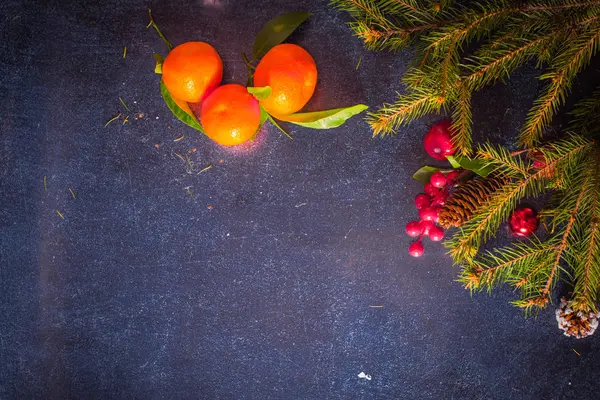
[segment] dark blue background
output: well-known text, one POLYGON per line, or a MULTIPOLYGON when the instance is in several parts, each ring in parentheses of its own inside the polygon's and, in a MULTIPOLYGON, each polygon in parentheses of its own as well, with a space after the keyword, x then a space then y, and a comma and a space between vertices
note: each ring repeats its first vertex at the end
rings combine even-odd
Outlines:
MULTIPOLYGON (((314 57, 320 72, 317 92, 308 109, 317 110, 363 102, 373 107, 393 98, 411 54, 368 53, 345 25, 348 17, 327 7, 327 1, 72 1, 49 0, 44 2, 3 0, 0 11, 0 399, 129 398, 276 399, 548 399, 597 397, 600 337, 578 341, 560 336, 551 307, 536 318, 526 320, 507 302, 518 295, 506 289, 472 297, 454 280, 457 272, 439 244, 426 243, 426 254, 420 259, 409 258, 403 226, 417 216, 411 200, 422 188, 410 175, 428 160, 420 142, 428 127, 441 117, 424 118, 388 138, 372 139, 368 125, 358 116, 336 130, 315 131, 289 125, 293 142, 267 124, 251 149, 223 149, 174 119, 160 97, 152 52, 166 54, 164 44, 147 25, 149 6, 166 36, 175 44, 197 39, 212 43, 224 59, 225 83, 244 83, 247 74, 239 52, 250 51, 255 34, 267 20, 285 11, 306 10, 314 14, 289 40, 305 47, 314 57), (121 107, 119 96, 129 105, 129 123, 104 125, 121 107), (190 174, 175 153, 189 156, 197 170, 213 163, 214 167, 201 175, 190 174), (360 371, 373 376, 371 382, 357 377, 360 371)), ((505 85, 475 95, 475 131, 503 144, 517 131, 539 86, 533 69, 522 69, 505 85)))

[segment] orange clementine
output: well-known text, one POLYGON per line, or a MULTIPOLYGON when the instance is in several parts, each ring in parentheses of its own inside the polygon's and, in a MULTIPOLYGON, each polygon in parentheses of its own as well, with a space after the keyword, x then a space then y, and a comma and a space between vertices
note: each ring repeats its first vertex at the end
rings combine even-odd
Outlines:
POLYGON ((192 103, 199 102, 205 99, 207 95, 219 85, 222 79, 223 69, 222 61, 216 50, 210 45, 204 42, 187 42, 172 49, 163 62, 162 69, 163 80, 172 97, 183 101, 192 103))
POLYGON ((249 93, 245 87, 237 84, 229 84, 218 87, 203 101, 200 116, 200 121, 207 135, 216 142, 224 146, 233 146, 241 144, 252 138, 256 133, 260 124, 260 107, 258 101, 249 93))
POLYGON ((315 89, 317 78, 317 70, 315 62, 311 55, 301 47, 293 44, 281 44, 272 48, 261 60, 257 66, 254 75, 254 87, 270 86, 272 90, 271 95, 265 100, 260 103, 268 112, 274 115, 287 115, 299 111, 311 98, 315 89))

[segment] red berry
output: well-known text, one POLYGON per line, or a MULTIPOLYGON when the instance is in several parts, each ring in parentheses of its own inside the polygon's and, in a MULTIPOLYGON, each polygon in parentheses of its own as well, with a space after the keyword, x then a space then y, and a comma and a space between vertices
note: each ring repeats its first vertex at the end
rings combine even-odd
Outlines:
POLYGON ((420 221, 412 221, 407 224, 405 229, 408 236, 413 237, 419 236, 422 232, 423 230, 422 225, 420 221))
POLYGON ((444 237, 444 231, 441 227, 437 226, 435 226, 430 229, 429 233, 429 237, 432 241, 436 242, 441 241, 444 237))
POLYGON ((431 204, 434 206, 444 206, 446 200, 449 195, 448 191, 447 190, 443 190, 432 200, 431 204))
POLYGON ((445 160, 447 155, 453 155, 455 152, 451 137, 450 129, 451 121, 447 120, 444 120, 433 126, 425 137, 424 140, 424 147, 427 153, 432 157, 439 160, 445 160))
POLYGON ((409 247, 409 251, 410 255, 414 257, 421 257, 424 251, 424 248, 421 242, 417 241, 418 242, 413 242, 409 247))
POLYGON ((436 224, 439 220, 439 215, 442 207, 438 205, 437 205, 433 207, 434 209, 435 215, 433 220, 436 224))
POLYGON ((437 211, 434 207, 428 206, 421 209, 420 208, 419 215, 420 219, 424 221, 433 221, 437 220, 438 216, 438 212, 437 211))
POLYGON ((536 212, 532 209, 528 207, 522 207, 515 210, 514 211, 510 218, 509 223, 511 230, 514 234, 518 236, 525 237, 529 236, 533 234, 537 228, 539 223, 536 212))
POLYGON ((441 172, 438 171, 431 175, 430 181, 431 185, 432 185, 437 188, 442 188, 446 185, 447 181, 447 177, 441 172))
POLYGON ((450 182, 453 182, 458 178, 461 173, 461 171, 459 170, 453 170, 446 175, 446 179, 450 182))
POLYGON ((427 236, 430 234, 431 228, 435 227, 436 226, 434 222, 432 221, 421 221, 422 234, 426 236, 427 236))
POLYGON ((417 209, 421 209, 422 207, 429 206, 431 202, 431 200, 429 196, 423 193, 418 195, 415 198, 415 205, 417 209))
POLYGON ((434 197, 439 193, 439 189, 434 186, 430 183, 427 183, 424 188, 425 193, 429 196, 433 198, 434 197))

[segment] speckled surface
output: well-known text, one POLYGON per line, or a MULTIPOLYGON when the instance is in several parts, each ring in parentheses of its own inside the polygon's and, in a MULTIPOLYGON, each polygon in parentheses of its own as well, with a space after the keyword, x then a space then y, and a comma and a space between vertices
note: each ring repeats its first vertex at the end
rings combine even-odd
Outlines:
MULTIPOLYGON (((101 2, 4 0, 0 5, 0 293, 0 398, 273 399, 585 399, 597 398, 600 336, 576 342, 560 335, 551 309, 527 321, 507 302, 516 295, 505 289, 472 297, 454 282, 456 272, 440 245, 427 244, 422 259, 409 258, 403 226, 417 215, 411 203, 421 186, 409 178, 427 160, 420 139, 437 117, 426 118, 385 139, 374 139, 360 117, 332 131, 313 131, 291 126, 292 142, 267 125, 252 148, 237 150, 222 149, 174 119, 160 97, 152 52, 166 52, 163 43, 146 27, 148 6, 167 37, 175 44, 190 40, 210 41, 221 54, 225 67, 224 82, 245 83, 246 71, 239 54, 251 49, 254 35, 269 18, 287 11, 308 10, 314 15, 290 40, 305 47, 315 57, 320 73, 316 94, 308 109, 317 110, 363 102, 373 107, 393 97, 410 54, 367 53, 344 24, 347 16, 326 7, 326 1, 105 1, 101 2), (130 106, 130 124, 102 126, 120 109, 119 96, 130 106), (205 174, 190 174, 174 153, 187 154, 197 169, 214 164, 205 174), (357 378, 360 371, 373 376, 371 380, 357 378)), ((476 95, 475 130, 480 136, 504 143, 517 130, 536 91, 535 70, 523 68, 506 84, 476 95)))

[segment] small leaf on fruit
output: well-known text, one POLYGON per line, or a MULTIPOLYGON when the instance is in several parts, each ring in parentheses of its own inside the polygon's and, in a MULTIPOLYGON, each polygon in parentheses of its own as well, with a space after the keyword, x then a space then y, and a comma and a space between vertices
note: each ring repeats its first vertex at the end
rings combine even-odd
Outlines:
POLYGON ((442 168, 430 166, 423 166, 418 170, 414 173, 413 178, 414 179, 424 184, 425 184, 429 183, 431 176, 436 172, 440 171, 444 171, 442 168))
POLYGON ((467 170, 471 171, 478 175, 482 177, 486 177, 493 171, 494 167, 489 165, 486 161, 481 160, 477 159, 471 159, 467 157, 455 156, 448 156, 446 157, 452 166, 456 168, 463 168, 467 170))
POLYGON ((187 125, 193 128, 198 130, 203 133, 205 133, 202 127, 196 119, 190 109, 187 103, 175 100, 171 96, 162 79, 160 83, 160 88, 162 96, 164 100, 168 107, 175 116, 181 121, 187 125))
POLYGON ((270 86, 266 86, 262 87, 247 87, 247 91, 255 97, 258 101, 262 101, 268 99, 270 96, 272 91, 270 86))
POLYGON ((269 115, 266 111, 261 105, 260 107, 260 121, 259 126, 252 138, 251 140, 253 140, 260 131, 265 122, 269 119, 269 115))
POLYGON ((278 117, 278 119, 298 125, 315 129, 329 129, 341 126, 343 124, 350 118, 355 115, 360 113, 368 108, 368 106, 361 104, 360 104, 349 107, 315 112, 299 113, 278 117))
POLYGON ((153 54, 155 61, 156 59, 156 64, 154 72, 157 74, 162 74, 162 65, 164 61, 164 59, 160 54, 156 53, 153 54))
POLYGON ((301 24, 312 14, 304 12, 291 12, 276 17, 265 24, 257 35, 255 41, 253 48, 253 58, 258 61, 261 58, 273 47, 281 43, 301 24))
MULTIPOLYGON (((293 138, 286 130, 281 127, 271 115, 267 113, 267 117, 275 127, 279 129, 285 136, 292 140, 293 140, 293 138)), ((261 117, 262 119, 262 116, 261 117)))
POLYGON ((269 119, 269 115, 265 109, 261 106, 260 107, 260 123, 259 128, 269 119))

